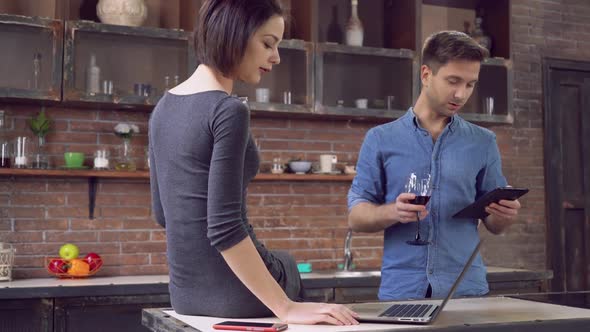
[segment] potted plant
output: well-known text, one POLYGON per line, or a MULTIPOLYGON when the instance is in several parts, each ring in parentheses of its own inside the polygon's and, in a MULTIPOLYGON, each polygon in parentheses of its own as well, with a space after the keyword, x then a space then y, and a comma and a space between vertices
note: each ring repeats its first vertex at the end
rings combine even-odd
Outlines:
POLYGON ((38 139, 38 143, 36 151, 34 155, 33 154, 32 168, 43 169, 49 169, 49 160, 48 156, 46 152, 46 144, 45 137, 51 128, 51 120, 46 116, 44 108, 36 115, 34 116, 28 121, 29 127, 33 133, 38 139))

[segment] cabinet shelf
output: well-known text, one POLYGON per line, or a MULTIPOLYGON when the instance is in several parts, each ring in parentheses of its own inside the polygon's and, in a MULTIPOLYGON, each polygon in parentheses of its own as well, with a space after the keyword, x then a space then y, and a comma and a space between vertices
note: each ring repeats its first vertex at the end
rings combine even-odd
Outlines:
POLYGON ((318 43, 316 47, 318 51, 329 53, 335 53, 355 55, 361 55, 376 56, 398 58, 413 59, 416 53, 411 50, 407 49, 398 49, 384 48, 370 47, 362 46, 364 47, 346 45, 333 43, 318 43))

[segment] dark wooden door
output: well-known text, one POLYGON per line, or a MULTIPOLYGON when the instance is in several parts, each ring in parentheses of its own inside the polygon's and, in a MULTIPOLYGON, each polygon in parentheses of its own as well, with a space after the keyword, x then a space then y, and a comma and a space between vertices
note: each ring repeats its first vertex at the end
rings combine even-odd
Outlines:
POLYGON ((549 59, 544 62, 545 128, 545 158, 547 214, 547 253, 550 267, 555 274, 551 284, 552 291, 573 291, 590 289, 590 63, 549 59))

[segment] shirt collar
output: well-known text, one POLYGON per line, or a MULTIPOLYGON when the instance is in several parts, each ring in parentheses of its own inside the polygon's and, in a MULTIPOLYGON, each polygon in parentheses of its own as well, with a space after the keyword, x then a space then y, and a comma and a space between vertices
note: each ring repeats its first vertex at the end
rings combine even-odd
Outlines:
MULTIPOLYGON (((416 115, 413 110, 413 107, 410 107, 406 113, 403 117, 404 118, 404 122, 416 130, 420 129, 421 130, 425 130, 425 129, 421 127, 416 116, 416 115)), ((447 126, 452 133, 456 128, 458 124, 459 120, 458 121, 459 116, 456 114, 451 117, 450 121, 447 125, 447 126)))

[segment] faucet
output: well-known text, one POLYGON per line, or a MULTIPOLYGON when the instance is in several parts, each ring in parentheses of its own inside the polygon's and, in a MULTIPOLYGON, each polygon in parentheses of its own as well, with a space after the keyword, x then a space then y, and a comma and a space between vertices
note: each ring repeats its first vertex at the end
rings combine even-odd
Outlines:
POLYGON ((347 233, 346 235, 344 247, 344 260, 343 269, 344 271, 348 271, 352 270, 352 265, 353 257, 351 249, 351 247, 352 229, 349 228, 347 233))

